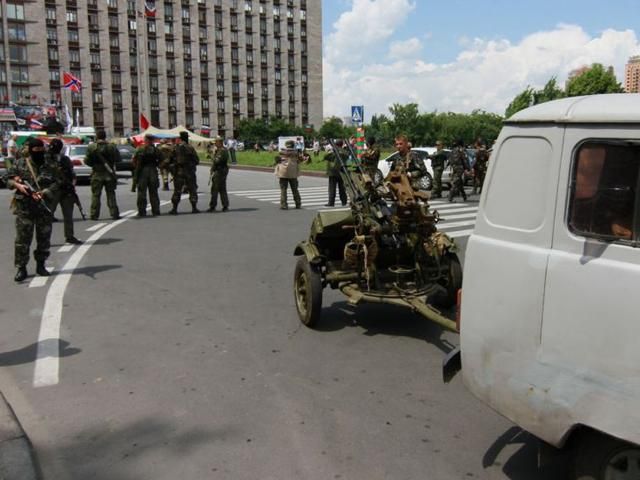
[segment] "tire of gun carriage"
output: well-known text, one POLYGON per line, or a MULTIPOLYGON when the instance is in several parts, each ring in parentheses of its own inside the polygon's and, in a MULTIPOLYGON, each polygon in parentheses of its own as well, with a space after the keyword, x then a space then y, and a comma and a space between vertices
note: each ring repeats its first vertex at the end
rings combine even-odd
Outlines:
POLYGON ((309 262, 306 257, 302 256, 298 260, 295 267, 294 276, 294 297, 298 314, 301 322, 307 327, 312 328, 316 325, 319 320, 321 315, 322 299, 322 280, 321 275, 309 262))

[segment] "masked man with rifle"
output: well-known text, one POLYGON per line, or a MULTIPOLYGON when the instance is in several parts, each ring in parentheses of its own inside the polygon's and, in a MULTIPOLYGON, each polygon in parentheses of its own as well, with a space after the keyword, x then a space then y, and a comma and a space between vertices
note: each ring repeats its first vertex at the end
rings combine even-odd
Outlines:
POLYGON ((70 158, 62 154, 63 142, 58 137, 50 141, 48 153, 47 154, 58 168, 60 183, 60 188, 53 201, 51 209, 54 213, 58 204, 60 204, 63 217, 65 241, 71 244, 80 244, 83 243, 74 236, 73 213, 74 205, 78 205, 81 213, 84 219, 84 213, 75 188, 76 178, 70 158))
POLYGON ((15 263, 17 270, 14 279, 17 283, 23 281, 27 276, 26 266, 28 262, 31 243, 35 231, 37 245, 33 255, 36 261, 36 273, 41 276, 50 276, 49 272, 45 266, 45 260, 49 257, 53 215, 47 202, 51 202, 58 193, 60 186, 57 166, 51 158, 45 155, 45 147, 42 141, 38 139, 31 139, 28 148, 28 155, 18 158, 9 170, 7 176, 7 186, 16 192, 11 206, 16 216, 15 263))
POLYGON ((90 216, 91 220, 98 220, 100 215, 102 189, 105 188, 107 203, 112 218, 116 220, 120 218, 115 191, 117 187, 117 177, 115 171, 116 162, 120 162, 120 154, 116 146, 106 142, 106 134, 104 130, 97 131, 97 142, 89 146, 85 159, 85 164, 92 167, 91 183, 92 199, 90 210, 90 216))
POLYGON ((134 155, 133 160, 135 167, 135 176, 137 180, 137 199, 138 217, 146 217, 147 193, 148 190, 149 201, 151 205, 152 215, 156 216, 160 215, 160 203, 158 193, 159 186, 158 171, 158 167, 162 159, 162 155, 158 148, 154 145, 154 137, 147 133, 144 145, 137 149, 134 155))
POLYGON ((174 191, 171 199, 173 207, 168 213, 176 215, 182 192, 185 186, 189 194, 189 199, 192 206, 192 213, 199 213, 197 206, 197 200, 196 167, 199 163, 199 158, 195 149, 188 142, 189 136, 187 131, 180 131, 180 142, 172 151, 169 163, 169 170, 173 175, 174 191))

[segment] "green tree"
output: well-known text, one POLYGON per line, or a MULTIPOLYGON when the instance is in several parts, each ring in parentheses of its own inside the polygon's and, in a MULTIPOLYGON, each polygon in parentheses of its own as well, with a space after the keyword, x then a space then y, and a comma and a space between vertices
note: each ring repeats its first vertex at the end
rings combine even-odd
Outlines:
POLYGON ((505 112, 505 116, 507 119, 519 111, 529 107, 529 106, 533 105, 534 99, 534 91, 531 87, 527 87, 526 89, 515 97, 508 106, 505 112))
POLYGON ((334 116, 325 120, 319 130, 319 135, 324 138, 331 139, 344 138, 350 136, 342 121, 340 118, 334 116))
POLYGON ((262 119, 242 119, 238 126, 238 135, 242 140, 255 142, 258 141, 265 141, 271 139, 268 123, 262 119))
POLYGON ((570 97, 574 96, 587 95, 610 93, 621 93, 624 91, 621 85, 617 80, 611 66, 605 69, 603 65, 595 62, 589 69, 578 75, 569 79, 566 85, 566 94, 570 97))
POLYGON ((566 95, 563 90, 557 86, 557 82, 556 77, 552 77, 545 85, 541 90, 538 90, 533 93, 533 104, 538 104, 557 99, 562 98, 566 95))
POLYGON ((407 135, 410 141, 415 143, 419 140, 420 134, 418 123, 418 119, 420 115, 418 109, 418 104, 414 103, 410 103, 405 105, 394 103, 392 107, 389 108, 389 111, 393 117, 392 126, 394 135, 397 135, 401 133, 407 135))

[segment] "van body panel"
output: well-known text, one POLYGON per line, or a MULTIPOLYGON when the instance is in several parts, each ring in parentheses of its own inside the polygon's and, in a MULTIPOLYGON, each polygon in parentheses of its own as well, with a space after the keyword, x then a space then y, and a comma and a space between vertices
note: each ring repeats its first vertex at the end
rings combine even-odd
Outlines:
POLYGON ((629 245, 580 236, 570 231, 568 223, 570 184, 577 148, 586 140, 601 140, 640 139, 639 130, 617 126, 602 126, 588 128, 568 127, 565 137, 565 155, 560 175, 563 180, 559 193, 553 247, 549 261, 543 318, 542 345, 539 360, 550 367, 562 372, 562 382, 554 395, 567 404, 569 416, 565 423, 582 424, 640 444, 640 349, 635 339, 640 338, 640 296, 637 292, 640 276, 640 250, 629 245))
POLYGON ((541 331, 547 264, 552 244, 558 177, 562 152, 563 126, 549 125, 543 127, 533 125, 503 128, 494 148, 481 198, 475 229, 467 244, 465 258, 461 312, 461 342, 463 378, 467 388, 502 414, 535 433, 542 400, 530 389, 539 373, 531 369, 540 348, 541 331), (521 219, 517 214, 526 212, 530 219, 521 219), (523 403, 520 399, 529 397, 530 404, 523 403))

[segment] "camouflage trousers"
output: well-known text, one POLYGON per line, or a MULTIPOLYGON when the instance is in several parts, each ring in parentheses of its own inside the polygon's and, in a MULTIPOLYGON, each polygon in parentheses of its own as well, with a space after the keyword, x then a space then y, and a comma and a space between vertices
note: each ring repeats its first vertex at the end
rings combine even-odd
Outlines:
POLYGON ((434 176, 433 181, 432 196, 441 196, 442 192, 442 178, 444 167, 442 166, 434 166, 433 169, 434 176))
POLYGON ((160 165, 159 169, 163 184, 164 187, 168 186, 169 180, 169 174, 170 172, 168 163, 164 162, 160 165))
POLYGON ((223 208, 228 208, 229 202, 227 191, 227 174, 214 173, 211 178, 211 191, 210 208, 216 208, 217 204, 218 196, 220 196, 220 200, 223 208))
POLYGON ((138 213, 143 215, 146 213, 147 201, 147 191, 149 198, 149 203, 151 204, 152 214, 155 215, 160 215, 160 204, 158 192, 159 184, 157 167, 152 166, 146 166, 137 171, 137 205, 138 213))
POLYGON ((119 215, 119 211, 116 199, 116 195, 115 191, 117 186, 117 181, 110 177, 108 179, 93 175, 91 178, 91 184, 92 198, 90 210, 90 219, 97 219, 100 217, 102 189, 105 188, 107 204, 112 218, 117 218, 119 215))
POLYGON ((193 204, 197 203, 198 196, 197 193, 196 177, 192 175, 176 174, 173 179, 174 189, 171 199, 173 205, 178 205, 180 201, 182 192, 185 188, 189 194, 189 199, 192 205, 193 204))
POLYGON ((280 200, 280 207, 287 207, 287 189, 290 185, 295 204, 297 208, 301 208, 301 198, 299 193, 298 184, 298 179, 294 178, 279 178, 279 184, 281 193, 280 200))
POLYGON ((477 191, 477 193, 481 193, 485 178, 487 169, 485 168, 487 167, 478 167, 474 169, 475 173, 474 180, 474 186, 473 188, 474 192, 477 191))
POLYGON ((34 252, 34 257, 37 262, 45 261, 49 256, 50 250, 50 241, 52 230, 52 217, 47 214, 23 214, 19 213, 16 217, 15 223, 16 227, 15 250, 15 266, 18 268, 26 266, 29 260, 29 252, 35 230, 36 242, 36 249, 34 252))
POLYGON ((466 201, 466 194, 464 190, 464 185, 463 178, 464 170, 460 169, 454 168, 452 172, 452 185, 450 190, 448 199, 451 201, 455 197, 459 195, 466 201))

